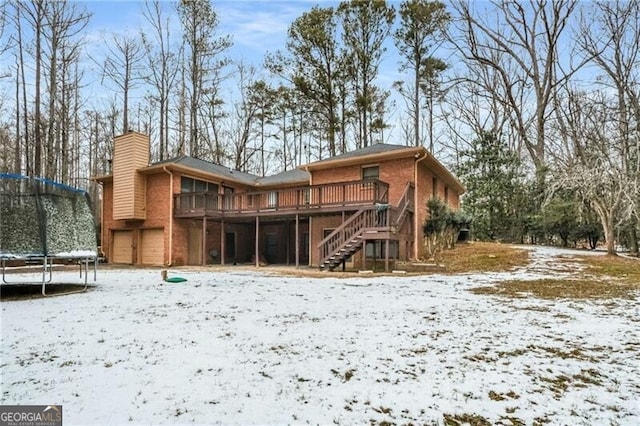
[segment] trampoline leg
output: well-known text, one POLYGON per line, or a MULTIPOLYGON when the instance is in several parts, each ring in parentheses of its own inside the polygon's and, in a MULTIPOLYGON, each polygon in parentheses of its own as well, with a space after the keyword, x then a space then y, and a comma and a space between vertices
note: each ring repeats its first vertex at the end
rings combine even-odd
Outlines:
POLYGON ((52 281, 52 275, 53 263, 53 259, 45 257, 45 261, 44 259, 45 265, 45 271, 48 266, 49 274, 49 279, 45 282, 47 283, 51 283, 52 281))
POLYGON ((42 295, 45 296, 46 296, 46 278, 47 260, 47 256, 45 256, 43 260, 43 267, 42 286, 42 295))
POLYGON ((2 268, 2 279, 4 283, 9 283, 6 279, 5 273, 6 271, 6 261, 4 258, 1 260, 2 268))

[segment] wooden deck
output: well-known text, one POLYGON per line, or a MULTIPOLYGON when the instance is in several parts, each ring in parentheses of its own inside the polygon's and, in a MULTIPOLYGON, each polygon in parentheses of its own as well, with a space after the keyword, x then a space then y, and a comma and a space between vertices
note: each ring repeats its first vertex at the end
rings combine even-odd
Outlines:
POLYGON ((375 179, 363 180, 321 185, 314 185, 275 190, 259 191, 225 195, 201 192, 197 193, 183 193, 174 195, 174 216, 178 218, 235 218, 263 216, 278 216, 292 214, 324 214, 349 210, 356 210, 361 207, 388 203, 388 191, 389 185, 385 182, 375 179))

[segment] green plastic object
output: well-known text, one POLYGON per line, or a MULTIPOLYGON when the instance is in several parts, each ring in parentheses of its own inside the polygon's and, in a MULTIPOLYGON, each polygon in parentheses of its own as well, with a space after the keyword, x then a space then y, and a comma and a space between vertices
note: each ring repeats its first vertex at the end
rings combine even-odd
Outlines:
POLYGON ((186 278, 178 277, 171 277, 165 279, 166 282, 175 283, 186 282, 187 280, 186 278))

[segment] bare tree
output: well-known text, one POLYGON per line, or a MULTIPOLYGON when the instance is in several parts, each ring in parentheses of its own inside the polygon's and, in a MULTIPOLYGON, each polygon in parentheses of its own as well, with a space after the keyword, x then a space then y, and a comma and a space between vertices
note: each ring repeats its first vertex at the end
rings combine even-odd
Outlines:
POLYGON ((624 144, 619 132, 620 125, 616 109, 617 100, 609 96, 604 92, 592 92, 588 94, 567 89, 561 103, 563 107, 558 114, 558 125, 563 136, 563 145, 554 147, 553 156, 556 169, 554 183, 555 189, 573 191, 593 206, 603 227, 608 254, 615 255, 615 227, 620 224, 628 210, 625 206, 625 195, 630 185, 629 176, 624 166, 624 144))
POLYGON ((73 39, 83 31, 88 23, 90 15, 78 3, 58 2, 47 2, 43 33, 46 44, 45 59, 46 57, 45 71, 48 76, 48 98, 47 121, 45 152, 45 176, 65 182, 69 180, 69 162, 70 158, 69 145, 70 130, 69 107, 73 99, 71 93, 79 90, 78 85, 69 85, 69 76, 73 68, 70 64, 79 60, 79 44, 73 39))
POLYGON ((626 203, 628 207, 630 249, 633 253, 638 254, 638 237, 636 229, 640 212, 640 193, 638 189, 640 178, 640 71, 640 1, 636 0, 622 1, 599 1, 582 16, 578 42, 587 57, 591 58, 600 73, 595 83, 616 94, 615 114, 617 123, 616 139, 619 141, 621 150, 620 165, 627 178, 628 187, 626 203))
MULTIPOLYGON (((16 36, 16 47, 17 51, 16 56, 16 130, 15 160, 16 162, 15 168, 17 174, 22 172, 22 148, 27 146, 29 139, 29 123, 27 111, 27 98, 25 70, 25 45, 23 41, 22 30, 22 26, 21 7, 19 3, 14 3, 14 21, 16 36), (22 104, 19 102, 22 96, 22 104)), ((29 150, 24 149, 24 155, 27 173, 30 169, 29 164, 29 150)))
POLYGON ((236 66, 235 77, 235 81, 237 85, 238 99, 232 103, 232 110, 228 127, 228 134, 232 151, 231 156, 234 169, 245 171, 255 171, 249 169, 260 169, 260 164, 255 167, 251 167, 251 163, 254 162, 254 157, 260 150, 260 146, 257 146, 258 140, 255 126, 260 105, 256 102, 252 102, 252 89, 256 82, 256 76, 257 70, 253 67, 240 62, 236 66), (251 150, 250 141, 253 139, 256 145, 251 150))
POLYGON ((181 0, 178 6, 178 10, 183 30, 183 36, 187 46, 186 76, 189 82, 189 115, 190 119, 189 138, 190 155, 198 157, 200 153, 200 130, 199 119, 206 89, 215 83, 209 78, 213 75, 218 75, 217 71, 227 65, 229 61, 219 58, 221 54, 232 45, 229 37, 217 37, 216 32, 219 22, 218 17, 209 0, 181 0))
MULTIPOLYGON (((7 0, 2 0, 0 3, 0 56, 10 48, 14 41, 7 30, 8 26, 8 8, 9 4, 7 0)), ((9 77, 10 75, 7 71, 6 75, 0 68, 0 79, 9 77)))
POLYGON ((147 62, 148 73, 145 77, 146 81, 154 86, 156 99, 159 105, 159 160, 163 160, 168 155, 170 102, 170 95, 175 83, 179 68, 179 59, 182 55, 182 43, 176 52, 170 31, 171 25, 169 16, 163 16, 161 4, 158 0, 144 2, 143 16, 153 29, 152 35, 141 31, 141 36, 147 62))
POLYGON ((453 6, 460 18, 451 39, 464 60, 472 64, 493 69, 499 77, 499 86, 482 88, 493 90, 492 96, 500 102, 510 114, 510 124, 522 142, 535 166, 539 180, 543 180, 546 163, 548 121, 553 117, 553 96, 588 59, 583 60, 564 69, 559 58, 559 49, 569 43, 567 32, 569 20, 574 14, 578 0, 559 0, 551 2, 544 0, 531 0, 527 2, 504 0, 492 0, 491 9, 485 17, 478 16, 467 1, 454 1, 453 6))
MULTIPOLYGON (((34 36, 33 41, 32 55, 34 62, 34 102, 33 161, 33 165, 27 160, 27 174, 35 176, 41 176, 43 171, 42 162, 42 155, 43 147, 42 132, 43 122, 41 110, 41 91, 43 53, 42 42, 42 37, 45 14, 45 0, 34 0, 32 3, 26 3, 18 2, 16 7, 21 8, 21 13, 26 19, 27 24, 32 28, 34 36)), ((25 72, 24 67, 25 61, 21 62, 23 76, 25 72)), ((25 148, 29 145, 30 141, 26 139, 25 148)), ((27 108, 25 98, 24 103, 24 108, 27 108)), ((25 111, 25 121, 28 114, 25 111)))
POLYGON ((420 0, 407 0, 401 4, 400 9, 401 24, 394 34, 395 42, 403 58, 400 71, 410 70, 412 81, 405 86, 404 81, 395 82, 395 86, 405 99, 413 124, 412 134, 414 146, 420 146, 424 144, 423 132, 421 132, 421 112, 423 105, 427 106, 428 117, 429 147, 432 153, 434 149, 433 124, 433 109, 437 88, 438 75, 446 69, 446 64, 434 56, 434 50, 440 43, 445 30, 451 18, 444 4, 438 1, 420 0))
POLYGON ((142 44, 138 37, 127 33, 118 34, 114 33, 111 37, 112 43, 108 44, 107 54, 102 65, 103 79, 107 78, 120 89, 122 96, 122 132, 125 133, 129 130, 129 101, 130 91, 136 87, 142 78, 141 69, 141 65, 144 53, 142 44))
MULTIPOLYGON (((456 157, 452 160, 456 164, 460 163, 457 157, 461 150, 469 149, 473 144, 476 136, 485 132, 493 135, 506 142, 510 150, 522 153, 521 139, 515 134, 511 125, 512 113, 508 106, 502 102, 501 77, 493 68, 484 67, 477 64, 468 64, 463 73, 453 77, 446 92, 446 102, 444 106, 444 117, 446 137, 442 143, 445 148, 445 152, 450 152, 456 157)), ((515 93, 519 99, 524 94, 520 91, 515 93)))
POLYGON ((342 20, 342 34, 348 73, 351 79, 355 96, 355 104, 357 123, 357 142, 359 147, 365 147, 369 145, 371 114, 378 99, 374 99, 374 82, 377 76, 382 55, 386 50, 384 43, 391 32, 391 27, 395 17, 395 11, 393 7, 388 5, 385 0, 351 0, 342 2, 338 8, 338 13, 342 20))

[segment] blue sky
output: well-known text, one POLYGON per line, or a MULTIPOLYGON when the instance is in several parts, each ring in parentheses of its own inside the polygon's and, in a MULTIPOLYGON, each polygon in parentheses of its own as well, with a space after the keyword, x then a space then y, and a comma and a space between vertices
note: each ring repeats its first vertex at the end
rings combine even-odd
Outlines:
MULTIPOLYGON (((219 19, 218 35, 231 35, 234 44, 225 55, 236 61, 242 61, 261 69, 266 54, 285 47, 289 25, 296 19, 315 5, 328 6, 337 6, 339 1, 327 0, 323 1, 301 0, 278 1, 260 0, 214 0, 213 5, 219 19)), ((129 32, 136 35, 148 25, 143 16, 143 1, 88 1, 83 4, 93 14, 85 35, 87 53, 97 59, 105 55, 104 40, 109 39, 113 33, 129 32)), ((391 37, 387 41, 387 51, 383 58, 380 68, 377 83, 381 88, 392 91, 392 99, 397 94, 392 88, 393 82, 401 78, 398 69, 398 58, 391 37)), ((174 2, 165 1, 163 5, 167 13, 172 12, 175 29, 172 36, 179 37, 179 22, 174 2)), ((393 120, 398 118, 402 100, 389 112, 388 119, 393 120)), ((89 83, 102 93, 100 79, 94 79, 89 83)), ((387 2, 397 8, 401 0, 387 2)), ((110 96, 105 92, 104 103, 109 102, 110 96)), ((140 100, 134 93, 132 99, 133 103, 140 100)), ((97 65, 93 64, 94 73, 98 74, 97 65)), ((94 99, 101 97, 98 92, 94 99)), ((227 96, 234 97, 233 92, 227 96)))
MULTIPOLYGON (((247 0, 225 0, 212 2, 220 20, 219 32, 222 36, 228 34, 232 36, 234 44, 228 53, 233 59, 243 59, 258 66, 264 57, 265 53, 283 48, 286 40, 287 29, 292 21, 316 4, 329 5, 336 5, 338 1, 326 1, 322 2, 301 0, 287 1, 247 0)), ((88 10, 93 13, 89 30, 101 34, 114 32, 129 31, 135 32, 146 25, 142 13, 143 1, 90 1, 85 3, 88 10)), ((166 11, 174 11, 173 3, 165 2, 166 11)), ((177 24, 177 14, 175 18, 177 24)))

